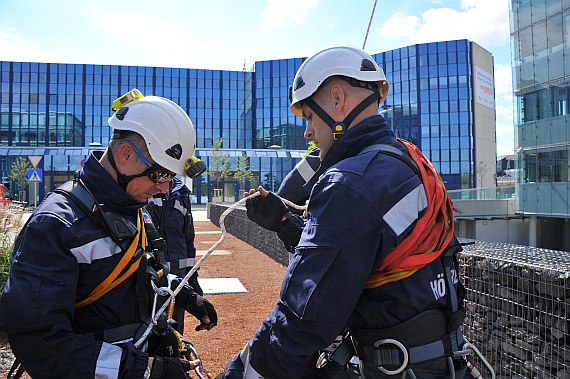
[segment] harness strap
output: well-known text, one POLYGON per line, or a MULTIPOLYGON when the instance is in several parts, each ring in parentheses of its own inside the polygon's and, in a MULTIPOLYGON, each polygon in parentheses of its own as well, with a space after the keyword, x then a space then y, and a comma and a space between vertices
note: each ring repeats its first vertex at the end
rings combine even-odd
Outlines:
POLYGON ((305 99, 304 102, 333 130, 333 137, 335 141, 343 134, 358 115, 368 106, 376 101, 379 101, 381 97, 378 92, 374 92, 366 98, 349 113, 342 122, 336 121, 329 115, 311 98, 305 99))
POLYGON ((423 184, 428 203, 424 213, 416 222, 415 226, 408 236, 390 251, 383 261, 380 267, 373 272, 366 284, 365 288, 376 288, 386 283, 410 276, 419 269, 438 258, 449 245, 453 237, 453 221, 452 202, 449 198, 442 180, 430 161, 426 158, 416 146, 402 139, 398 139, 406 148, 410 157, 417 165, 421 173, 420 178, 423 184))
POLYGON ((449 313, 444 310, 433 309, 422 312, 410 319, 397 325, 381 329, 358 329, 351 332, 358 356, 362 361, 374 362, 376 366, 382 367, 388 371, 397 368, 416 368, 419 366, 448 366, 444 359, 452 356, 455 349, 449 341, 453 339, 463 339, 459 324, 455 324, 455 329, 450 330, 449 313))
POLYGON ((147 285, 146 281, 147 277, 147 257, 145 253, 141 258, 141 262, 138 267, 137 274, 135 290, 136 294, 138 309, 139 319, 144 322, 149 322, 150 318, 150 308, 149 301, 147 293, 147 285))
POLYGON ((462 333, 457 328, 463 323, 465 316, 465 310, 459 303, 463 301, 464 293, 464 288, 460 280, 458 283, 458 287, 459 291, 456 291, 451 275, 451 270, 452 264, 455 260, 455 267, 457 271, 458 265, 456 259, 456 253, 462 251, 462 247, 454 237, 455 241, 457 244, 449 248, 447 248, 441 256, 441 259, 445 274, 445 278, 446 288, 448 292, 448 305, 450 312, 450 318, 448 326, 449 338, 448 344, 449 342, 452 351, 457 351, 463 345, 464 341, 462 333), (458 332, 453 333, 457 329, 458 332))
POLYGON ((54 192, 63 194, 71 198, 75 203, 79 205, 86 215, 98 226, 105 229, 105 221, 100 208, 99 205, 92 196, 81 183, 78 176, 74 174, 74 179, 66 182, 54 190, 54 192))
POLYGON ((418 166, 415 161, 412 160, 409 155, 406 154, 397 148, 393 146, 385 144, 374 144, 367 147, 361 151, 358 155, 361 155, 371 151, 378 151, 384 154, 389 155, 401 160, 405 163, 421 178, 421 174, 418 166))
POLYGON ((95 301, 110 291, 126 279, 138 269, 141 260, 144 254, 145 242, 145 232, 142 209, 138 209, 137 226, 137 234, 118 264, 108 277, 102 282, 83 300, 75 304, 75 308, 81 308, 95 301), (125 273, 119 277, 118 276, 126 268, 129 263, 132 263, 125 273), (142 247, 142 250, 139 246, 139 243, 142 247))
MULTIPOLYGON (((404 350, 396 345, 389 343, 378 345, 379 346, 358 345, 357 349, 359 358, 363 360, 373 362, 378 366, 398 366, 402 365, 404 358, 404 350)), ((455 333, 444 336, 439 340, 417 346, 409 347, 405 347, 409 361, 409 365, 411 366, 436 359, 449 356, 450 351, 445 340, 456 334, 455 333)))
POLYGON ((143 323, 133 323, 109 329, 97 331, 93 333, 94 340, 101 341, 113 344, 128 342, 135 340, 137 335, 141 335, 145 328, 146 330, 147 325, 143 323))

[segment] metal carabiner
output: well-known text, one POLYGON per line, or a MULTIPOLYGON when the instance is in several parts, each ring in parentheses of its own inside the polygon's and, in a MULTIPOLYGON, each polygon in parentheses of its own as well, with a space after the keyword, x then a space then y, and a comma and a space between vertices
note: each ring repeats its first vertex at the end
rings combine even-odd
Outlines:
POLYGON ((376 367, 383 373, 387 375, 396 375, 400 373, 405 370, 408 364, 409 358, 408 352, 403 344, 396 340, 392 339, 383 339, 375 342, 374 344, 374 348, 378 347, 385 344, 392 344, 398 347, 402 352, 404 357, 403 362, 401 366, 395 370, 388 370, 380 365, 376 367))
MULTIPOLYGON (((491 379, 495 379, 496 375, 494 370, 487 360, 479 350, 471 343, 464 337, 465 343, 463 346, 462 352, 468 352, 469 349, 476 354, 487 368, 491 374, 491 379)), ((472 372, 472 376, 481 378, 480 372, 471 364, 468 362, 468 369, 472 372), (477 373, 474 375, 475 371, 477 373)))

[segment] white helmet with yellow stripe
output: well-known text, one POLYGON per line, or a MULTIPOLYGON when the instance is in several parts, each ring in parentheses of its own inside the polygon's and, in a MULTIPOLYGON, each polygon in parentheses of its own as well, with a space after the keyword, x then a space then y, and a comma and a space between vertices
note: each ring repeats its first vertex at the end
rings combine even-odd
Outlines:
POLYGON ((194 126, 188 115, 179 105, 168 99, 156 96, 143 96, 138 90, 134 89, 113 102, 113 110, 117 110, 108 120, 109 125, 115 130, 133 131, 141 135, 145 141, 151 158, 159 165, 179 175, 185 175, 187 170, 187 160, 189 164, 196 162, 192 159, 196 146, 196 135, 194 126))

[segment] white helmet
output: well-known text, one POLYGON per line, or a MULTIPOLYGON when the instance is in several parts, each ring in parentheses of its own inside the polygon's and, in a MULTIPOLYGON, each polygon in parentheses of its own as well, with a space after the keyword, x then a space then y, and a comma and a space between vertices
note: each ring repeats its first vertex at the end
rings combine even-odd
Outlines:
POLYGON ((381 98, 379 104, 385 100, 389 90, 389 86, 383 71, 369 54, 360 49, 347 46, 333 46, 328 48, 321 50, 305 60, 298 70, 294 79, 293 85, 289 89, 289 95, 291 103, 290 109, 297 116, 302 117, 302 107, 300 102, 312 96, 326 79, 333 76, 342 76, 355 79, 362 82, 375 82, 381 93, 381 98))
POLYGON ((186 172, 185 167, 188 159, 192 157, 195 151, 196 143, 196 136, 193 124, 189 117, 180 106, 168 99, 155 96, 142 96, 138 90, 133 90, 116 101, 124 103, 108 120, 109 125, 115 130, 122 130, 133 131, 139 134, 144 138, 150 155, 156 163, 169 170, 183 176, 186 172), (137 91, 136 96, 120 101, 134 91, 137 91))

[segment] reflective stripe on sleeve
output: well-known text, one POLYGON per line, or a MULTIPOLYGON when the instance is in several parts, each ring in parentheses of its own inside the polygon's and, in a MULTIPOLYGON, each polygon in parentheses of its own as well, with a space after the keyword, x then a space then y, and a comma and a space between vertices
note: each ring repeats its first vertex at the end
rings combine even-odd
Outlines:
POLYGON ((299 173, 305 182, 306 182, 314 175, 316 171, 312 168, 306 159, 302 159, 295 167, 295 168, 299 173))
POLYGON ((113 241, 111 237, 107 237, 99 239, 90 242, 84 245, 71 249, 71 251, 76 258, 78 263, 85 263, 89 264, 93 261, 99 259, 106 258, 118 253, 121 251, 120 247, 113 241))
POLYGON ((397 203, 384 215, 383 219, 392 229, 398 237, 402 233, 417 219, 420 212, 427 207, 428 203, 425 191, 423 184, 421 184, 410 192, 397 203))
POLYGON ((123 351, 120 347, 112 345, 113 344, 103 343, 101 347, 99 355, 96 364, 95 379, 114 379, 118 378, 119 374, 119 370, 121 361, 121 356, 123 351))

